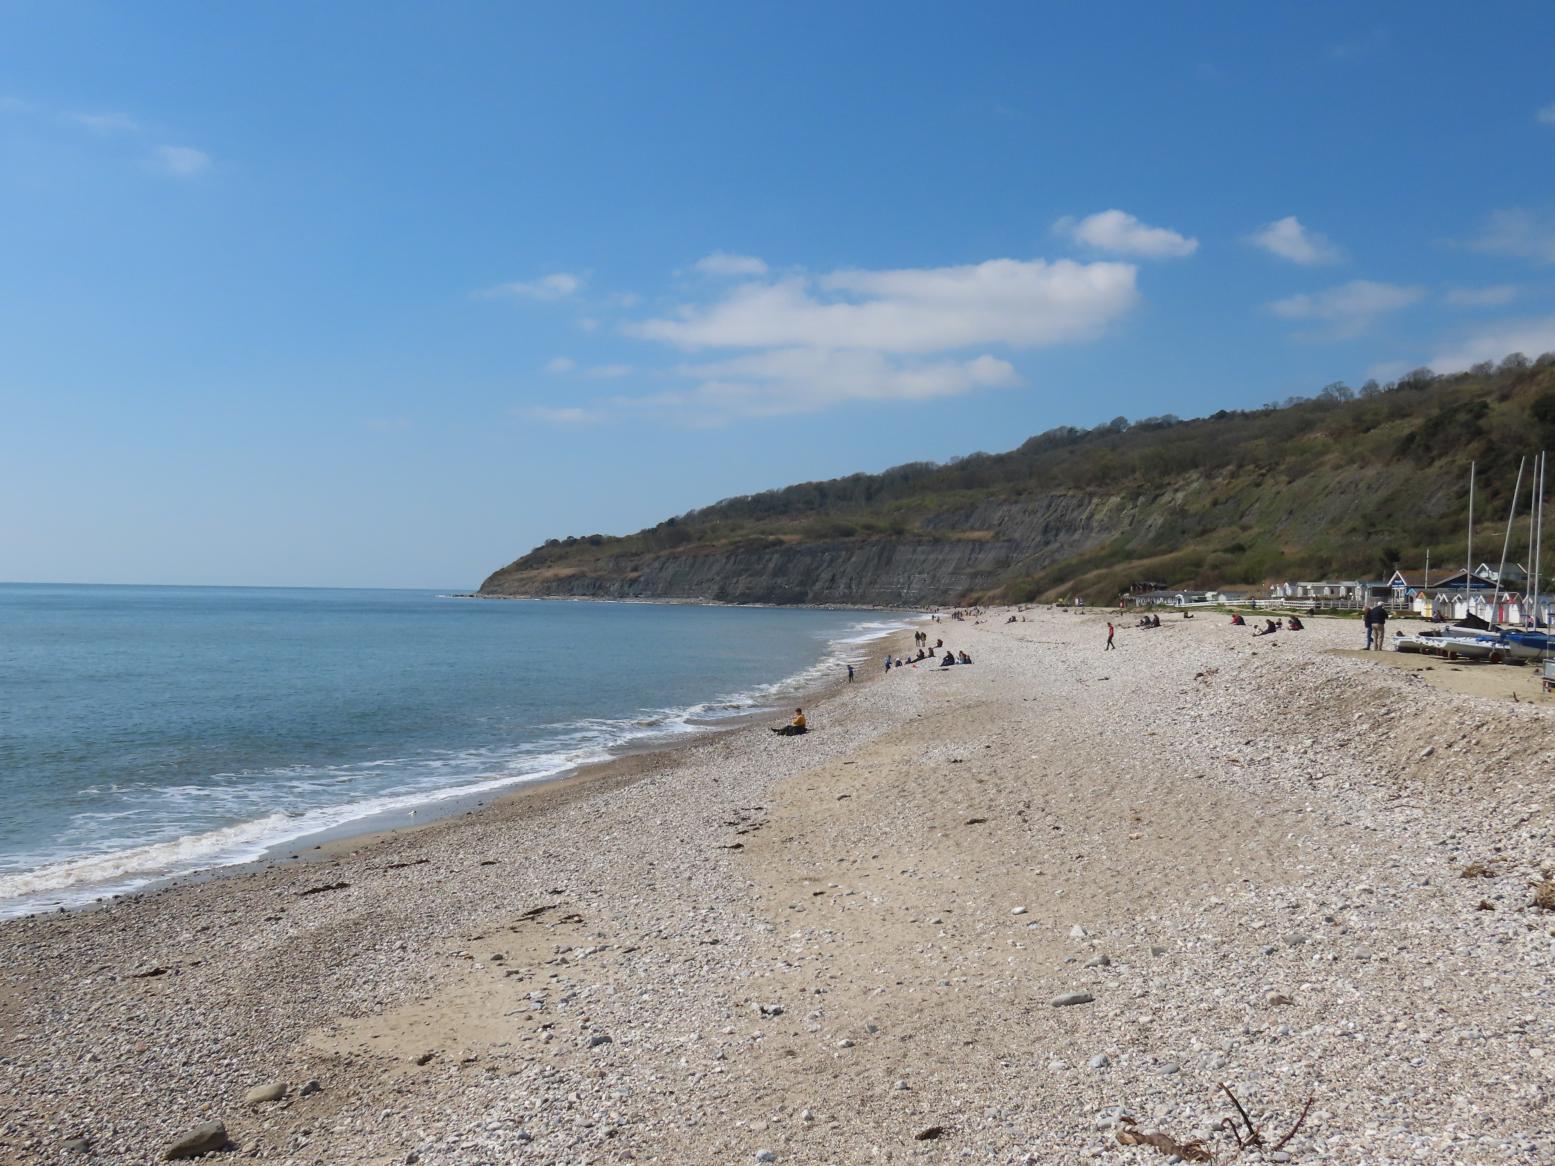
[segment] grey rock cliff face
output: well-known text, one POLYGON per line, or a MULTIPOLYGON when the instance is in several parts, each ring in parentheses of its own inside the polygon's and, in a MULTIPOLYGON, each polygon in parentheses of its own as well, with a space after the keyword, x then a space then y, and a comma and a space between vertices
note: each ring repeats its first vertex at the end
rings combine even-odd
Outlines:
POLYGON ((619 599, 693 599, 737 603, 873 605, 900 606, 953 603, 965 596, 1099 545, 1117 534, 1135 514, 1136 500, 1078 495, 1045 495, 987 502, 965 510, 935 515, 917 536, 762 544, 716 549, 693 547, 657 553, 621 555, 572 566, 562 563, 541 570, 522 559, 490 576, 479 590, 485 595, 572 597, 619 599))

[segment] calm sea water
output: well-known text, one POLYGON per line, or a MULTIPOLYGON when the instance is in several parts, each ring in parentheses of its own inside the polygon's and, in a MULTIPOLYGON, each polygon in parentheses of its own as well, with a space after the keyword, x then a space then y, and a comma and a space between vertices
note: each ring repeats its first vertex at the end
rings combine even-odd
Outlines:
POLYGON ((790 694, 863 654, 865 642, 903 624, 879 613, 654 605, 459 600, 426 592, 212 588, 0 585, 0 903, 0 916, 83 902, 166 876, 250 859, 283 842, 366 819, 555 775, 631 743, 665 739, 753 709, 783 705, 790 694))

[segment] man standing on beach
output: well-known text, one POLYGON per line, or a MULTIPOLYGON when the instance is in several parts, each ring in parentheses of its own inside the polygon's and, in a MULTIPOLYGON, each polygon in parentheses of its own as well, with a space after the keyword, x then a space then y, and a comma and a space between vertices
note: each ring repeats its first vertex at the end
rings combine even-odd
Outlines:
POLYGON ((1376 650, 1383 650, 1385 642, 1385 626, 1388 616, 1386 608, 1379 602, 1370 614, 1372 625, 1370 636, 1370 646, 1376 650))
POLYGON ((850 683, 854 680, 854 667, 850 662, 847 666, 847 678, 850 683))
POLYGON ((1363 611, 1363 621, 1365 629, 1365 650, 1371 650, 1373 645, 1374 625, 1374 613, 1373 609, 1368 608, 1363 611))
POLYGON ((1109 620, 1108 625, 1108 633, 1105 648, 1104 650, 1115 650, 1115 645, 1114 641, 1115 631, 1114 625, 1109 620))

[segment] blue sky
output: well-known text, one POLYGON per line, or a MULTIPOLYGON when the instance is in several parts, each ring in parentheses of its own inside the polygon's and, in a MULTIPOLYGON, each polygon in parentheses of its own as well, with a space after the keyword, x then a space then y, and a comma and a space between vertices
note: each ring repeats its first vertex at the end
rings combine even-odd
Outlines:
POLYGON ((546 537, 631 530, 719 497, 910 461, 1007 448, 1054 425, 1251 406, 1428 364, 1445 369, 1555 346, 1555 91, 1547 65, 1555 11, 1540 5, 998 5, 57 4, 0 4, 0 579, 465 587, 546 537))

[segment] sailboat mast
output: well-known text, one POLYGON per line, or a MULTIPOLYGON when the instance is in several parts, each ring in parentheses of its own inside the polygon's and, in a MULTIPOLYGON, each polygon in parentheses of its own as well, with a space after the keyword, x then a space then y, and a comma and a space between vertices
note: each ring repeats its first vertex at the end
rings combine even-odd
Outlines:
POLYGON ((1541 567, 1543 515, 1544 511, 1547 463, 1547 451, 1541 451, 1539 470, 1536 480, 1537 503, 1535 519, 1534 556, 1533 571, 1535 622, 1536 627, 1539 619, 1538 607, 1542 575, 1541 567))
POLYGON ((1525 455, 1520 461, 1518 475, 1512 496, 1508 519, 1504 536, 1503 550, 1497 573, 1496 586, 1491 609, 1491 624, 1493 629, 1498 622, 1499 604, 1507 557, 1509 552, 1510 541, 1521 484, 1527 459, 1525 455))
POLYGON ((1468 526, 1466 548, 1465 589, 1465 619, 1470 614, 1472 567, 1472 543, 1473 511, 1476 463, 1471 460, 1471 471, 1468 506, 1468 526))

